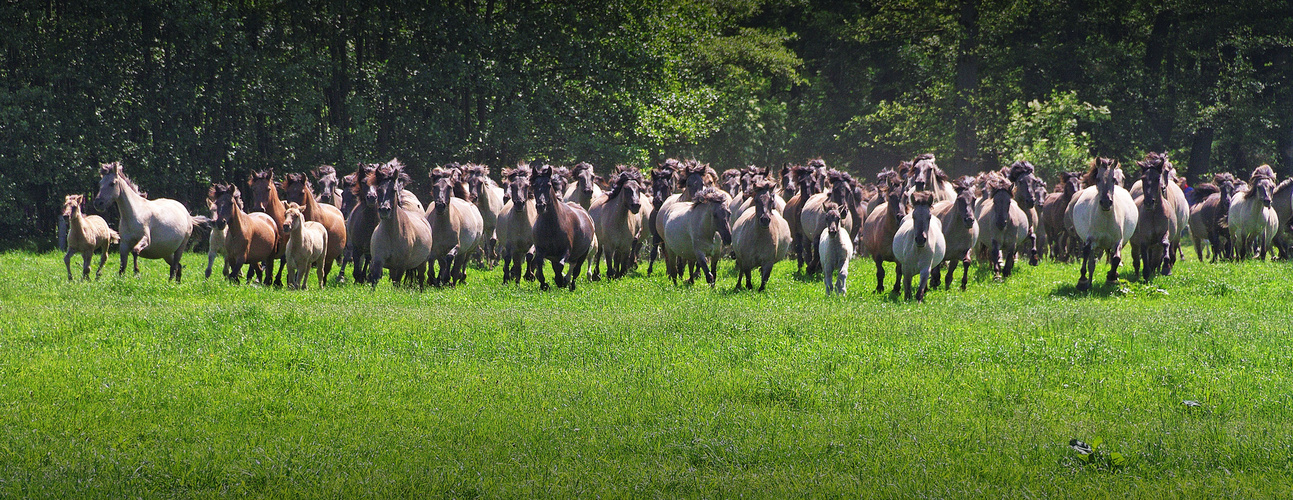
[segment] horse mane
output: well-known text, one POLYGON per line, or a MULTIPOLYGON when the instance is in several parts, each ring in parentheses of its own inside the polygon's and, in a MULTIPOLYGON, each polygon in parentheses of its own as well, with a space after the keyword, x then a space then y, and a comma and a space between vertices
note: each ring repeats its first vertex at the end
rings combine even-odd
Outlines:
POLYGON ((328 175, 335 175, 336 171, 334 167, 330 165, 322 165, 313 170, 313 175, 318 179, 325 177, 328 175))
POLYGON ((434 184, 443 178, 447 178, 452 182, 456 182, 460 172, 455 168, 443 167, 435 167, 428 173, 428 177, 433 185, 434 184))
POLYGON ((911 201, 913 206, 931 206, 933 202, 933 194, 926 191, 913 192, 911 201))
POLYGON ((818 157, 809 161, 806 166, 813 169, 822 168, 826 168, 826 164, 822 158, 818 157))
POLYGON ((822 208, 824 213, 835 215, 838 219, 840 216, 840 207, 836 202, 828 201, 823 204, 822 208))
POLYGON ((1107 158, 1093 158, 1088 169, 1082 180, 1084 185, 1091 186, 1098 183, 1098 172, 1100 167, 1112 169, 1120 170, 1120 165, 1114 160, 1107 158))
POLYGON ((968 189, 972 189, 974 185, 974 178, 967 175, 960 177, 953 182, 952 183, 953 188, 958 194, 968 189))
POLYGON ((753 183, 747 196, 751 196, 760 191, 765 191, 769 192, 774 191, 777 187, 777 183, 773 181, 765 179, 756 179, 753 183))
POLYGON ((641 186, 644 182, 641 172, 635 169, 625 169, 620 171, 611 190, 607 195, 607 199, 615 199, 620 193, 624 185, 631 181, 637 181, 641 186))
POLYGON ((144 198, 147 198, 146 193, 132 180, 125 174, 120 161, 102 164, 99 168, 101 176, 110 174, 115 172, 118 178, 125 182, 133 190, 139 195, 144 198))
POLYGON ((1195 186, 1191 194, 1195 197, 1196 200, 1203 200, 1211 195, 1220 193, 1220 188, 1216 184, 1208 183, 1203 183, 1195 186))
POLYGON ((671 172, 679 170, 681 164, 679 160, 673 158, 669 158, 659 165, 659 168, 668 170, 671 172))
POLYGON ((720 191, 712 187, 706 187, 696 194, 693 200, 693 205, 699 205, 709 203, 724 203, 726 199, 721 193, 720 191))
POLYGON ((1005 176, 1012 182, 1018 182, 1020 178, 1035 173, 1035 166, 1026 160, 1015 161, 1010 167, 1005 176))
POLYGON ((584 171, 593 171, 593 167, 590 163, 584 162, 580 162, 571 168, 570 172, 574 175, 578 175, 584 171))
POLYGON ((1278 184, 1272 194, 1277 194, 1289 189, 1293 187, 1293 178, 1290 178, 1283 181, 1278 184))
POLYGON ((910 161, 901 162, 896 170, 897 174, 903 179, 905 179, 909 177, 914 167, 914 163, 910 161))
POLYGON ((1255 169, 1251 174, 1249 184, 1256 184, 1259 179, 1268 179, 1274 181, 1276 177, 1274 171, 1269 165, 1263 164, 1255 169))
POLYGON ((997 172, 989 172, 987 175, 985 186, 986 191, 991 194, 997 191, 1004 190, 1010 191, 1013 183, 1008 179, 997 172))

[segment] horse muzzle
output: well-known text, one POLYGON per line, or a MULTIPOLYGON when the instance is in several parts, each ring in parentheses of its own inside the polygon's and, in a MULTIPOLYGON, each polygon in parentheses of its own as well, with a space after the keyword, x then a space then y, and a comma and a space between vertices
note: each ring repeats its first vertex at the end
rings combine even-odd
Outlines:
POLYGON ((762 226, 769 226, 772 220, 771 215, 765 214, 759 217, 759 221, 762 226))
POLYGON ((633 203, 628 206, 628 209, 631 213, 636 214, 640 211, 641 207, 641 203, 633 203))
POLYGON ((919 248, 924 248, 928 242, 928 238, 925 236, 917 236, 915 239, 916 246, 919 248))
POLYGON ((1098 202, 1103 211, 1107 211, 1111 210, 1113 203, 1112 198, 1108 199, 1102 199, 1098 202))

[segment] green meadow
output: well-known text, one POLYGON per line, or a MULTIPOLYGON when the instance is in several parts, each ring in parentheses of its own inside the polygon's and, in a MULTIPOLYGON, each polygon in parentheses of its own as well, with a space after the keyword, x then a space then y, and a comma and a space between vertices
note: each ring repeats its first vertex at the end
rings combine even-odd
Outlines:
POLYGON ((723 261, 718 286, 674 286, 661 274, 579 284, 577 291, 539 292, 536 282, 502 286, 500 270, 471 269, 465 287, 422 291, 350 285, 291 291, 201 279, 205 255, 188 254, 184 284, 169 283, 161 261, 141 262, 142 276, 116 277, 114 254, 99 282, 67 282, 61 255, 11 252, 0 257, 0 497, 557 497, 1244 497, 1284 496, 1293 490, 1293 266, 1282 261, 1211 265, 1189 259, 1151 285, 1133 281, 1077 293, 1077 265, 1022 266, 1004 283, 973 266, 969 291, 932 291, 923 305, 874 294, 874 267, 869 260, 854 260, 847 297, 825 297, 821 281, 795 278, 793 262, 779 264, 765 293, 732 291, 731 260, 723 261), (1096 446, 1083 456, 1068 444, 1074 438, 1096 446))

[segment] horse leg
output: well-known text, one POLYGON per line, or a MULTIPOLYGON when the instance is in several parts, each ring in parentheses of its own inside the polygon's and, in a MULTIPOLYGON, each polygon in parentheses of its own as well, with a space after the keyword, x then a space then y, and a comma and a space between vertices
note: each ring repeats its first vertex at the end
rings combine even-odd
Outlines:
POLYGON ((823 268, 823 283, 826 291, 826 295, 829 296, 833 293, 833 274, 831 269, 823 268))
POLYGON ((916 294, 916 299, 918 303, 923 303, 923 299, 927 290, 931 269, 925 267, 920 270, 920 279, 916 294))
POLYGON ((846 261, 839 270, 836 270, 836 293, 842 296, 846 295, 847 289, 847 263, 846 261))
POLYGON ((942 276, 942 271, 944 263, 940 262, 938 265, 931 270, 931 287, 935 290, 940 288, 942 276))
POLYGON ((375 290, 376 286, 381 279, 384 263, 384 259, 379 256, 373 256, 373 258, 369 264, 369 273, 367 278, 367 282, 371 286, 370 290, 375 290))
POLYGON ((1081 274, 1076 289, 1079 291, 1088 291, 1091 287, 1091 282, 1087 274, 1092 262, 1092 244, 1089 239, 1083 247, 1080 263, 1081 274))
POLYGON ((991 260, 994 278, 1001 279, 1001 246, 999 241, 993 238, 989 254, 989 259, 991 260))
POLYGON ((914 275, 908 273, 904 273, 901 277, 903 284, 904 301, 910 301, 912 298, 912 288, 911 286, 914 275))
MULTIPOLYGON (((1122 260, 1120 254, 1120 250, 1110 250, 1110 270, 1106 278, 1106 283, 1117 283, 1119 280, 1118 268, 1122 260)), ((1120 249, 1122 245, 1120 241, 1113 247, 1116 249, 1120 249)))
POLYGON ((1003 272, 1003 278, 1009 278, 1012 274, 1017 252, 1018 249, 1013 245, 1011 245, 1005 248, 1005 262, 1003 272))
POLYGON ((561 258, 562 259, 551 260, 551 265, 554 276, 554 281, 559 288, 564 288, 568 285, 566 277, 564 273, 565 263, 565 257, 561 258))
POLYGON ((872 256, 876 267, 876 273, 877 285, 873 293, 883 293, 884 289, 884 278, 885 272, 882 259, 878 256, 872 256))
MULTIPOLYGON (((93 255, 93 248, 88 252, 81 254, 83 262, 81 268, 82 266, 82 280, 88 280, 89 278, 91 260, 93 255)), ((70 275, 70 268, 69 273, 70 275)))
POLYGON ((792 239, 792 247, 791 251, 796 255, 797 267, 796 274, 803 274, 805 259, 801 237, 795 235, 792 239))
MULTIPOLYGON (((764 263, 760 270, 761 272, 761 283, 758 289, 759 293, 765 291, 768 280, 773 269, 773 263, 764 263)), ((752 284, 749 281, 751 271, 747 269, 747 289, 752 288, 752 284)))
POLYGON ((543 267, 543 259, 546 257, 536 252, 533 258, 534 266, 534 275, 540 285, 540 290, 546 291, 550 288, 545 277, 543 267))
POLYGON ((74 281, 70 266, 71 258, 74 252, 70 247, 66 252, 64 258, 68 281, 74 281))
MULTIPOLYGON (((967 251, 967 255, 963 258, 962 263, 962 272, 961 291, 965 291, 967 286, 968 278, 968 269, 970 265, 970 258, 967 251)), ((950 286, 950 278, 955 270, 954 268, 949 271, 949 288, 950 286)))
POLYGON ((1174 248, 1171 243, 1169 237, 1164 236, 1162 243, 1164 255, 1158 272, 1164 276, 1169 276, 1174 258, 1174 248))
POLYGON ((97 267, 95 275, 95 279, 98 280, 101 276, 102 270, 106 262, 108 255, 108 250, 106 246, 101 254, 99 263, 97 267))
MULTIPOLYGON (((600 245, 599 245, 591 266, 589 276, 589 281, 599 281, 601 277, 600 274, 601 261, 603 257, 603 250, 600 245)), ((609 254, 606 257, 608 262, 607 265, 607 277, 610 278, 613 273, 609 254)))
POLYGON ((1035 232, 1035 229, 1030 228, 1029 233, 1029 251, 1030 255, 1029 262, 1030 267, 1039 265, 1040 259, 1037 246, 1037 242, 1038 238, 1035 232))
POLYGON ((899 293, 900 289, 899 287, 903 276, 903 268, 902 264, 896 262, 895 280, 893 288, 891 293, 895 294, 899 293))
POLYGON ((654 264, 658 256, 659 244, 653 232, 652 243, 651 241, 648 262, 647 276, 650 276, 653 271, 654 264))
POLYGON ((578 259, 573 262, 568 285, 571 292, 575 291, 577 281, 581 274, 583 265, 586 259, 586 255, 585 258, 578 259))

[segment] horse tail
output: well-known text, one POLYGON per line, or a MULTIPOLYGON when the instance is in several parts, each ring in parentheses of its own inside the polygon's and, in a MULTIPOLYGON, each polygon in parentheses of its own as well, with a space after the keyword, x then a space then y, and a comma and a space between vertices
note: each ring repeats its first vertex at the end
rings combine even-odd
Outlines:
POLYGON ((195 227, 200 227, 204 229, 211 229, 211 219, 206 216, 191 216, 190 218, 191 224, 195 227))
POLYGON ((118 231, 108 228, 109 240, 109 244, 120 244, 120 235, 118 231))

